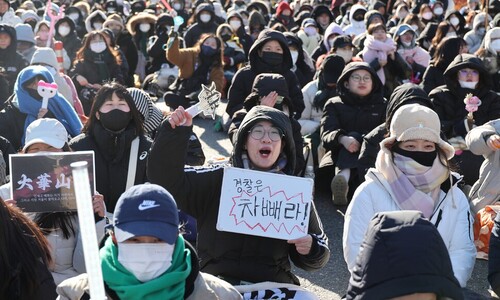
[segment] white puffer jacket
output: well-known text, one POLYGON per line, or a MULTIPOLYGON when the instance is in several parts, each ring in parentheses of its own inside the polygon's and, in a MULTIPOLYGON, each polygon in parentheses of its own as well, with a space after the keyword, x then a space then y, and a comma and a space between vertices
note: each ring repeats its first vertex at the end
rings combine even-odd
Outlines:
POLYGON ((0 24, 7 24, 13 26, 13 27, 18 24, 22 23, 22 21, 20 17, 16 16, 14 10, 11 8, 9 8, 9 10, 5 12, 3 16, 0 16, 0 24))
POLYGON ((318 110, 313 107, 313 103, 315 95, 318 90, 318 80, 313 80, 303 87, 302 90, 304 101, 305 108, 301 115, 301 117, 298 121, 301 126, 301 132, 302 136, 310 134, 314 132, 319 128, 321 120, 323 114, 323 110, 318 110))
MULTIPOLYGON (((430 221, 435 224, 448 249, 454 273, 461 286, 465 287, 472 273, 475 261, 476 251, 473 241, 473 217, 470 212, 467 198, 455 183, 448 192, 441 191, 440 201, 436 207, 430 221)), ((374 169, 370 169, 366 177, 366 181, 358 187, 348 208, 345 217, 343 240, 344 257, 351 272, 355 264, 356 257, 359 251, 370 221, 375 213, 386 211, 394 211, 401 210, 395 201, 389 186, 383 175, 374 169)), ((453 177, 459 177, 455 173, 453 177)))

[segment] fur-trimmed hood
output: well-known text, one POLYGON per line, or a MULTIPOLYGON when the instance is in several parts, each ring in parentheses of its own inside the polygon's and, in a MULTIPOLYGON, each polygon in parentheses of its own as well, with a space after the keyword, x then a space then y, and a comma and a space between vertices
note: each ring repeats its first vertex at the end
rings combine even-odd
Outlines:
POLYGON ((151 28, 154 28, 157 18, 156 16, 145 12, 142 12, 137 14, 130 18, 126 25, 126 27, 130 34, 135 35, 137 27, 138 24, 143 23, 149 23, 151 26, 151 28))
POLYGON ((103 11, 98 10, 93 11, 95 12, 90 13, 86 19, 85 20, 85 27, 88 33, 94 31, 94 28, 92 26, 92 24, 94 21, 99 19, 104 23, 107 18, 103 11))

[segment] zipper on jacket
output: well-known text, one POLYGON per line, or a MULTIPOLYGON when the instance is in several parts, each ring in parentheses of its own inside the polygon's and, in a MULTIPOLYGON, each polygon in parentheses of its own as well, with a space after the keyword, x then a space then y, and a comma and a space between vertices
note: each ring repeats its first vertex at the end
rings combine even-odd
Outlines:
MULTIPOLYGON (((442 214, 443 210, 441 208, 439 211, 435 225, 436 228, 438 228, 438 226, 442 218, 442 214)), ((469 230, 470 232, 470 227, 469 230)))

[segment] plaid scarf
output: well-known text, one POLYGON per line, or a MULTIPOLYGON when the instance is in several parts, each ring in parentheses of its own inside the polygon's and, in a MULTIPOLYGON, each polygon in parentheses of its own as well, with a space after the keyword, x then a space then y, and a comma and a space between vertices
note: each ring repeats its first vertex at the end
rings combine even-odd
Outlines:
POLYGON ((434 211, 435 205, 439 201, 440 185, 449 177, 449 171, 440 161, 438 155, 431 167, 424 166, 418 163, 413 159, 394 153, 394 159, 392 159, 390 150, 383 148, 378 154, 375 166, 378 171, 383 175, 388 182, 395 201, 402 210, 416 210, 421 211, 426 218, 430 218, 434 211))

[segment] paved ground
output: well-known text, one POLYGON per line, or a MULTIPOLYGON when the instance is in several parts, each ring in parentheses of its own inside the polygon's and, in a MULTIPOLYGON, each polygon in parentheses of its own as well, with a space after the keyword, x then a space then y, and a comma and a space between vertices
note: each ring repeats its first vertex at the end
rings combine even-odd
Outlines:
MULTIPOLYGON (((349 279, 349 274, 343 258, 342 245, 342 235, 345 207, 335 207, 330 200, 330 195, 318 194, 315 197, 315 203, 320 216, 323 223, 324 229, 329 238, 329 244, 331 251, 331 255, 329 263, 321 270, 313 272, 306 272, 296 268, 293 272, 300 277, 302 285, 306 287, 317 294, 321 300, 335 300, 340 299, 345 294, 349 279)), ((214 131, 214 121, 210 119, 206 119, 196 118, 194 122, 194 130, 198 135, 202 143, 205 154, 208 159, 215 156, 229 156, 232 148, 230 143, 223 133, 214 131)), ((487 271, 487 261, 476 260, 476 264, 473 275, 468 284, 468 288, 484 296, 488 296, 487 271)), ((222 113, 224 105, 218 108, 222 113)), ((164 105, 158 102, 159 107, 164 105)))

